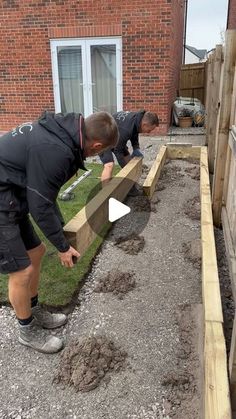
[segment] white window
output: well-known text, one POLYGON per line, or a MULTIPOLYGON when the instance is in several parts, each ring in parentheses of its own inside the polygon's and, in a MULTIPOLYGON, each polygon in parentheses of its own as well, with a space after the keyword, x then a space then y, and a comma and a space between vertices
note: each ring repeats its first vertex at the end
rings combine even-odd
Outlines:
POLYGON ((94 112, 101 111, 107 111, 111 113, 122 110, 122 87, 121 38, 89 38, 85 39, 51 40, 52 67, 54 91, 55 112, 79 112, 83 113, 85 117, 94 112))

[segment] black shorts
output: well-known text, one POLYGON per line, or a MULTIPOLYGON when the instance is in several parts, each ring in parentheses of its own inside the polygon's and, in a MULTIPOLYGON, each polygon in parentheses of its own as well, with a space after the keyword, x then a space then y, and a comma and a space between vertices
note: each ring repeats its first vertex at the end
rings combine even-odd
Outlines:
POLYGON ((15 272, 24 269, 31 264, 27 251, 32 249, 40 245, 41 241, 37 235, 31 222, 28 215, 18 216, 14 213, 8 212, 0 212, 0 273, 7 274, 15 272))

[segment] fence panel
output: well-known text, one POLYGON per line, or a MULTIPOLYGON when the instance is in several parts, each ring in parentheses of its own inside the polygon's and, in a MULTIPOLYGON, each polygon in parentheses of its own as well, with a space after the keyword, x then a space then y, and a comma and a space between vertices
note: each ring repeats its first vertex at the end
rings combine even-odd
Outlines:
POLYGON ((205 76, 205 63, 198 63, 196 64, 192 64, 182 65, 181 70, 180 79, 180 83, 179 92, 180 96, 190 97, 194 97, 199 99, 205 105, 205 87, 206 83, 205 76))

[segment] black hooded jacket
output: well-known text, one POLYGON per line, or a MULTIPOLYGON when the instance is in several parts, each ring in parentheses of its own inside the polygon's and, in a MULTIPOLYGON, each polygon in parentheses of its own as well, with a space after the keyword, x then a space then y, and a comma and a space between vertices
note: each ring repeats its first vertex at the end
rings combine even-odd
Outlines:
POLYGON ((122 152, 126 145, 129 140, 131 141, 132 147, 134 150, 140 148, 139 143, 139 132, 141 121, 145 113, 145 109, 141 111, 137 112, 122 111, 112 114, 117 124, 119 131, 119 140, 115 150, 122 152))
POLYGON ((65 238, 56 202, 57 196, 61 187, 80 169, 86 170, 83 164, 84 159, 82 142, 84 137, 84 121, 82 115, 71 113, 66 115, 49 113, 45 113, 36 123, 25 123, 0 138, 0 211, 13 211, 23 213, 30 213, 37 224, 48 239, 61 253, 69 250, 69 244, 65 238))

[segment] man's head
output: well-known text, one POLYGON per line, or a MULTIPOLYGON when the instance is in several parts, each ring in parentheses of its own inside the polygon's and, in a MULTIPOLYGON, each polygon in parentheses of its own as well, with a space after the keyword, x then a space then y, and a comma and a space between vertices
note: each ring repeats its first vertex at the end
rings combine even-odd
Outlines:
POLYGON ((156 113, 149 112, 145 112, 143 117, 141 121, 139 133, 149 133, 157 127, 159 126, 159 121, 158 117, 156 113))
POLYGON ((98 112, 91 115, 85 119, 85 124, 86 140, 84 146, 84 152, 86 157, 96 155, 101 153, 108 149, 115 147, 118 141, 119 136, 118 129, 117 125, 114 119, 109 113, 105 112, 98 112))

